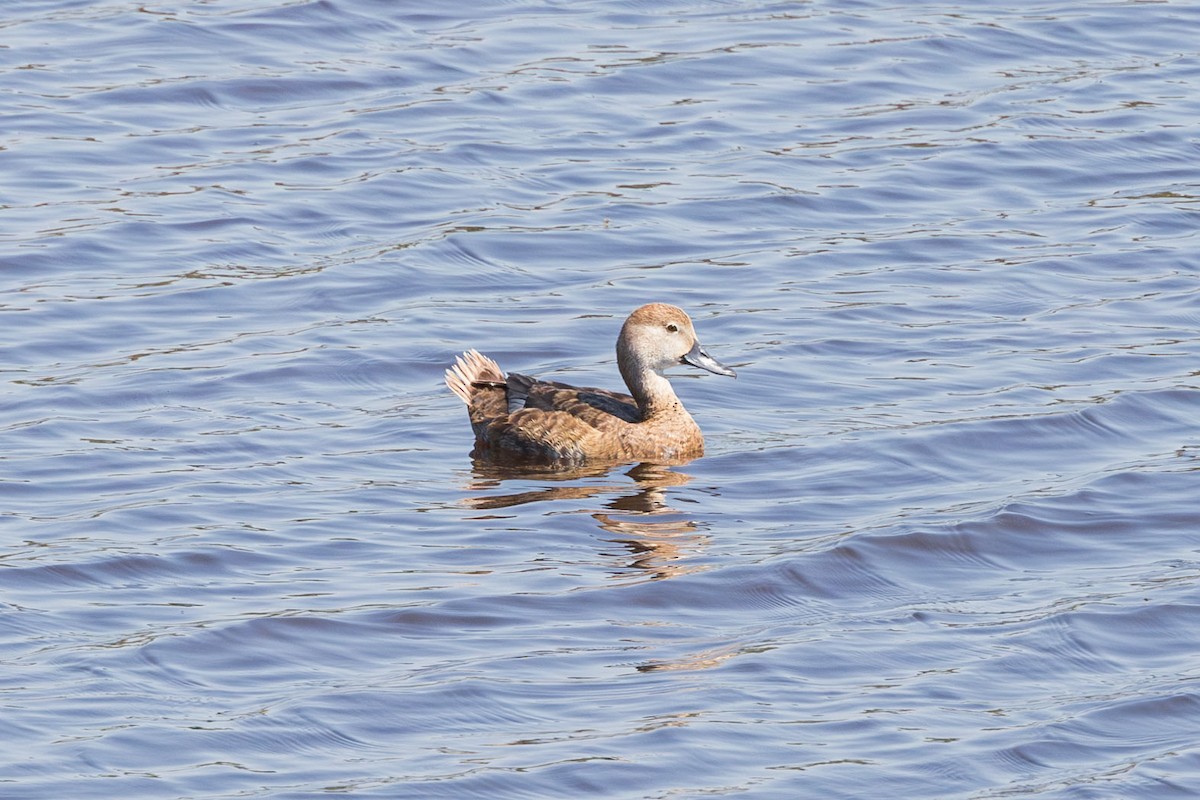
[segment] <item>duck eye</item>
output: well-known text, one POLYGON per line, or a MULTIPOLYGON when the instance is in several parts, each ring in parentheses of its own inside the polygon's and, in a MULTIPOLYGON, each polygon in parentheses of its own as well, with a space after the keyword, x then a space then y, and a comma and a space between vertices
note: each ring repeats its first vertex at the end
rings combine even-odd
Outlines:
POLYGON ((669 323, 665 326, 667 331, 673 333, 678 332, 678 326, 673 323, 669 323))

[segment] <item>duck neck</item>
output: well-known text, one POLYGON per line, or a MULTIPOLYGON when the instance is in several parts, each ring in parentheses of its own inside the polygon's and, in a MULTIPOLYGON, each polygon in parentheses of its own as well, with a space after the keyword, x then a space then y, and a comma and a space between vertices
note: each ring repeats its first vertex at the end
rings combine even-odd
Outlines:
POLYGON ((674 416, 687 414, 677 397, 668 379, 658 372, 646 366, 624 360, 620 360, 619 365, 622 376, 641 413, 643 422, 666 415, 674 416))

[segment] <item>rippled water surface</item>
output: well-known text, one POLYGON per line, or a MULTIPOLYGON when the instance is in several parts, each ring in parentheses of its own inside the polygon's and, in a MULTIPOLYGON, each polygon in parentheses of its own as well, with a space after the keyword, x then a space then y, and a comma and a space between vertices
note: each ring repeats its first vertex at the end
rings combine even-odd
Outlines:
POLYGON ((0 766, 3 798, 760 798, 1193 798, 1200 794, 1200 260, 1200 6, 1191 2, 888 4, 877 1, 409 4, 379 0, 151 2, 6 2, 0 26, 0 766), (688 371, 673 382, 707 435, 708 456, 690 463, 530 475, 474 463, 465 411, 440 381, 455 352, 478 346, 511 370, 617 388, 612 343, 626 313, 652 299, 686 306, 710 352, 739 370, 737 381, 688 371))

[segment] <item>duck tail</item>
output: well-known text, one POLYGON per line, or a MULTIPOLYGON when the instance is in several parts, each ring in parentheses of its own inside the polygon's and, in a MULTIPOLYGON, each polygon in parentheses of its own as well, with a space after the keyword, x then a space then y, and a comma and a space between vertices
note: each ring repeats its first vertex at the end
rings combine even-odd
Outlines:
POLYGON ((445 372, 445 385, 469 406, 471 402, 472 389, 479 386, 501 387, 505 385, 505 376, 495 361, 473 349, 456 358, 456 363, 445 372))

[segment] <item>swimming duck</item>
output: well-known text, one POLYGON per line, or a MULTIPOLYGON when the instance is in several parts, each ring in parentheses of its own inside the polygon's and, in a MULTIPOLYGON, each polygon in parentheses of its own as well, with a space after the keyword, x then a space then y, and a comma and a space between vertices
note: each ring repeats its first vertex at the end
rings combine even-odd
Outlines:
POLYGON ((691 319, 680 307, 655 302, 636 309, 623 324, 616 346, 618 367, 630 394, 572 386, 512 372, 506 377, 494 360, 473 350, 466 351, 446 373, 446 385, 466 403, 476 439, 475 455, 563 465, 603 461, 639 461, 677 463, 702 456, 705 444, 700 429, 679 400, 662 370, 682 363, 734 378, 736 373, 709 355, 698 342, 691 319))

